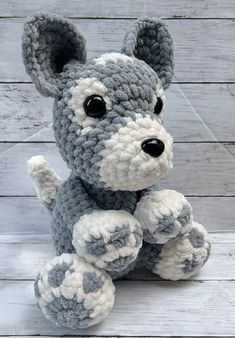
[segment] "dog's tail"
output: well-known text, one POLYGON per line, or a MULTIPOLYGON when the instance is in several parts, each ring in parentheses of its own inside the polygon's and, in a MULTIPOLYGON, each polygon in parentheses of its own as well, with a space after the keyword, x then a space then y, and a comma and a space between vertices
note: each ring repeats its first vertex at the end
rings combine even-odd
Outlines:
POLYGON ((49 165, 43 156, 39 155, 32 157, 27 163, 29 173, 33 180, 38 198, 44 203, 49 211, 52 212, 53 208, 54 208, 56 196, 60 187, 62 183, 62 180, 49 165))

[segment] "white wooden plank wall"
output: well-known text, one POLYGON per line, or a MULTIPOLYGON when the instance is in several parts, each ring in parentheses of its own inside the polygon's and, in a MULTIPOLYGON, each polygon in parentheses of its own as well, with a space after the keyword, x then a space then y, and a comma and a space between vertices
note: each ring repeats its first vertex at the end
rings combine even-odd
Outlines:
POLYGON ((66 0, 0 0, 0 223, 0 336, 42 336, 46 337, 65 336, 158 336, 235 336, 235 135, 235 0, 157 0, 66 0), (35 11, 46 11, 64 15, 72 19, 87 39, 89 58, 109 50, 118 51, 125 32, 131 21, 142 15, 158 16, 164 18, 171 30, 175 43, 176 72, 173 83, 167 94, 167 108, 164 123, 175 139, 174 168, 160 183, 161 187, 175 188, 188 196, 198 220, 208 227, 212 243, 212 256, 200 274, 185 282, 164 282, 154 275, 141 269, 116 282, 117 292, 116 303, 109 317, 100 325, 85 331, 72 331, 56 327, 44 319, 36 305, 32 287, 33 280, 41 264, 54 255, 50 242, 49 225, 50 217, 36 198, 31 181, 27 176, 25 163, 32 155, 40 153, 45 155, 63 178, 68 172, 55 147, 51 126, 52 120, 52 100, 40 97, 26 75, 22 64, 20 44, 22 25, 26 16, 35 11))

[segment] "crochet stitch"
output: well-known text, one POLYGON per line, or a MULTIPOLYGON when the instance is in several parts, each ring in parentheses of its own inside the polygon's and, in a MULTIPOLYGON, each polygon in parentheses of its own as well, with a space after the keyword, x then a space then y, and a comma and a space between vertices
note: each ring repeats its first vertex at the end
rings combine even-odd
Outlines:
POLYGON ((171 36, 165 24, 157 18, 141 18, 134 22, 127 33, 120 53, 108 53, 87 61, 85 40, 69 20, 55 15, 35 14, 25 22, 22 47, 25 66, 39 93, 55 98, 53 112, 53 127, 56 143, 63 158, 72 172, 64 183, 41 155, 35 156, 28 162, 28 170, 34 182, 37 194, 51 214, 52 239, 57 255, 42 267, 35 281, 35 293, 40 307, 45 316, 57 324, 72 328, 84 328, 101 322, 108 314, 114 304, 114 288, 113 279, 119 278, 138 266, 144 266, 163 278, 172 280, 187 279, 199 271, 209 256, 210 246, 205 228, 194 220, 191 206, 183 195, 173 190, 158 190, 155 183, 172 165, 172 137, 161 124, 166 99, 163 91, 170 86, 173 74, 173 45, 171 36))

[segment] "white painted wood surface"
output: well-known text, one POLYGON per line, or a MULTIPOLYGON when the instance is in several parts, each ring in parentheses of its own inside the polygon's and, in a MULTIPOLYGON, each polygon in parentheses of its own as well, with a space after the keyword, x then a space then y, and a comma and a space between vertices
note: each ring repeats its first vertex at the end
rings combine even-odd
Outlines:
POLYGON ((23 0, 0 0, 0 229, 0 336, 69 336, 172 336, 235 336, 235 330, 235 183, 235 69, 234 65, 235 45, 235 0, 178 0, 137 0, 88 0, 23 0), (88 41, 88 56, 92 57, 108 50, 119 51, 126 28, 134 18, 143 15, 155 15, 165 18, 172 32, 175 41, 176 71, 174 82, 167 94, 168 101, 164 124, 174 137, 175 142, 174 161, 175 167, 161 182, 161 187, 174 188, 188 195, 197 219, 207 225, 212 243, 212 255, 204 269, 190 281, 177 283, 160 281, 157 276, 143 270, 133 271, 125 280, 116 282, 117 294, 115 306, 107 320, 97 327, 84 331, 72 331, 56 327, 44 319, 36 304, 33 294, 32 281, 42 263, 54 254, 50 241, 49 226, 50 218, 47 212, 37 199, 31 181, 26 174, 26 162, 32 155, 43 153, 62 177, 66 177, 68 172, 55 147, 51 130, 52 114, 52 100, 40 97, 26 75, 22 64, 20 42, 24 18, 34 11, 47 11, 71 17, 88 41))
POLYGON ((116 302, 109 316, 102 324, 84 331, 78 330, 74 331, 57 327, 50 322, 45 320, 35 303, 35 298, 33 294, 32 281, 0 281, 0 293, 1 305, 5 309, 1 315, 1 335, 65 335, 72 334, 77 336, 92 335, 116 335, 114 334, 133 336, 176 336, 211 335, 234 335, 234 301, 235 291, 234 284, 230 281, 192 281, 182 282, 150 281, 146 282, 140 281, 124 281, 116 282, 116 302))
MULTIPOLYGON (((174 80, 182 82, 216 82, 233 81, 235 77, 234 57, 235 51, 234 37, 235 35, 235 21, 231 19, 185 20, 176 19, 167 21, 169 27, 172 33, 174 39, 175 51, 175 70, 176 76, 174 80)), ((115 20, 117 19, 72 19, 73 23, 76 25, 87 40, 88 58, 94 57, 108 51, 120 51, 123 39, 126 31, 133 20, 126 19, 115 20)), ((0 45, 2 46, 0 57, 0 78, 5 82, 26 81, 30 81, 26 74, 22 63, 21 50, 21 39, 24 19, 18 18, 3 19, 0 20, 0 45)))
POLYGON ((95 18, 99 17, 124 18, 131 17, 135 18, 141 15, 146 15, 151 16, 156 14, 160 17, 175 18, 175 17, 186 18, 233 18, 234 16, 235 5, 233 0, 214 0, 206 1, 184 0, 174 1, 176 0, 157 0, 157 4, 155 0, 121 0, 117 1, 109 0, 99 0, 99 4, 97 7, 97 0, 84 0, 66 0, 66 7, 64 0, 43 0, 37 1, 31 0, 27 0, 27 6, 21 6, 18 0, 6 0, 0 2, 0 12, 2 17, 24 17, 36 11, 47 11, 71 17, 91 17, 95 18))

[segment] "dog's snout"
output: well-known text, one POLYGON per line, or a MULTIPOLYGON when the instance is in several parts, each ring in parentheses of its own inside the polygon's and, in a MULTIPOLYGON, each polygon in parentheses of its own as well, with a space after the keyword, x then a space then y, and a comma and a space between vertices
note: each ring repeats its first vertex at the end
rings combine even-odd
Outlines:
POLYGON ((142 150, 146 153, 153 157, 159 157, 163 152, 165 148, 165 147, 164 143, 160 140, 155 138, 151 138, 144 141, 141 145, 142 150))

